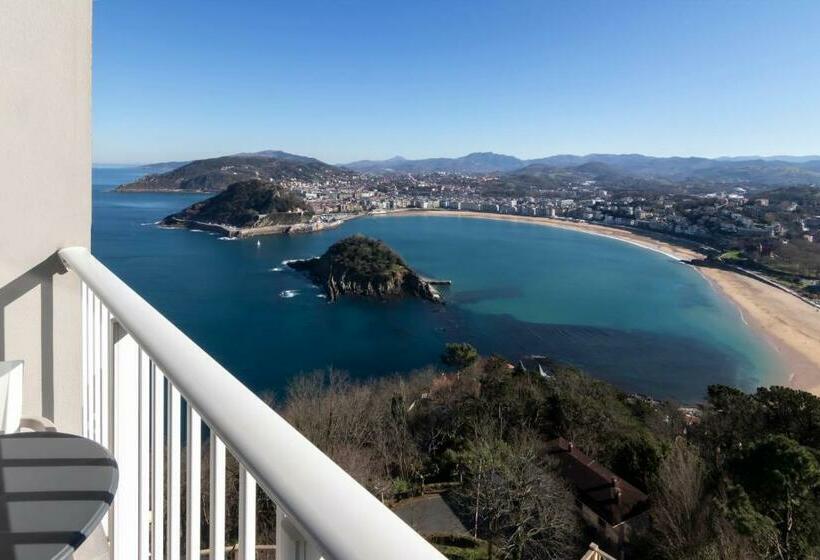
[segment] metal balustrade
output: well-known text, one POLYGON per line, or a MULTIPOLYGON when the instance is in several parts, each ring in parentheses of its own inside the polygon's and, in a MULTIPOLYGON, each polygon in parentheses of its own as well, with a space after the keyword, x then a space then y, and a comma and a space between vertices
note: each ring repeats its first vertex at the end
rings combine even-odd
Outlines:
POLYGON ((444 557, 184 334, 83 248, 73 247, 58 251, 63 264, 82 279, 83 365, 83 435, 111 449, 120 468, 119 486, 106 525, 114 559, 165 560, 201 560, 201 461, 203 424, 210 433, 208 547, 210 560, 226 559, 225 515, 238 515, 238 542, 230 547, 232 559, 253 560, 258 548, 269 549, 273 543, 256 543, 256 485, 276 503, 276 560, 319 560, 440 559, 444 557), (239 462, 239 511, 226 511, 226 452, 239 462), (184 497, 182 478, 183 450, 185 465, 184 497))

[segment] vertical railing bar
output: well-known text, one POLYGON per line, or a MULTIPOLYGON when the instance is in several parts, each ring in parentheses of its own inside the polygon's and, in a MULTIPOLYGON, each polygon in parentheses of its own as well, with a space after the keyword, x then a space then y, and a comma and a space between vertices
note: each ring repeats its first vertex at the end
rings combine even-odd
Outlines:
POLYGON ((111 394, 109 439, 111 452, 118 463, 118 486, 109 515, 111 524, 110 534, 113 560, 132 560, 139 548, 140 494, 140 451, 139 440, 140 434, 139 415, 140 349, 134 338, 112 319, 109 324, 109 369, 110 374, 109 385, 111 394))
POLYGON ((167 474, 168 478, 167 489, 167 513, 168 521, 167 560, 179 560, 180 554, 181 532, 181 475, 180 471, 181 465, 181 397, 179 392, 169 381, 168 385, 169 389, 167 406, 168 410, 168 459, 167 474))
MULTIPOLYGON (((114 357, 114 337, 115 331, 112 317, 106 305, 101 301, 101 331, 102 335, 101 342, 101 404, 101 445, 108 449, 113 453, 114 449, 113 443, 115 428, 115 390, 113 361, 114 357)), ((107 527, 113 533, 114 519, 109 512, 104 515, 102 523, 103 527, 107 527)))
POLYGON ((94 424, 95 410, 94 397, 95 393, 94 386, 94 381, 95 377, 94 373, 93 356, 94 338, 93 317, 93 301, 94 295, 90 288, 86 285, 87 310, 86 313, 86 329, 88 336, 86 342, 85 352, 87 353, 87 361, 88 375, 87 386, 85 389, 88 401, 87 428, 87 438, 94 440, 94 424))
POLYGON ((256 538, 256 482, 244 466, 240 463, 239 468, 239 524, 238 529, 239 551, 239 560, 255 560, 256 538))
POLYGON ((201 538, 200 533, 201 509, 201 420, 198 414, 188 402, 187 405, 186 486, 186 560, 200 560, 200 546, 201 538))
POLYGON ((88 362, 89 362, 88 345, 89 336, 88 329, 88 289, 84 281, 81 281, 81 319, 82 343, 81 352, 82 358, 81 373, 82 377, 81 381, 82 419, 82 436, 88 438, 89 436, 89 426, 88 422, 89 416, 89 401, 88 397, 89 371, 88 362))
POLYGON ((162 560, 165 546, 164 533, 164 417, 165 410, 164 403, 164 376, 156 365, 152 363, 152 390, 153 394, 152 405, 152 455, 153 462, 151 475, 152 527, 151 533, 152 543, 152 560, 162 560))
POLYGON ((98 389, 98 375, 96 361, 96 350, 98 333, 95 319, 96 295, 89 289, 89 359, 89 371, 90 375, 89 386, 89 395, 90 399, 89 410, 90 415, 89 420, 90 438, 95 441, 98 441, 97 421, 98 417, 98 403, 97 399, 98 389))
POLYGON ((83 280, 82 286, 83 296, 83 330, 84 334, 82 351, 84 357, 83 361, 84 375, 83 395, 85 410, 83 417, 84 421, 83 428, 83 436, 92 440, 91 424, 92 412, 91 406, 92 406, 90 387, 92 386, 92 371, 91 373, 92 354, 90 350, 90 345, 92 334, 90 318, 92 314, 92 302, 89 288, 83 280))
POLYGON ((140 348, 139 393, 139 522, 139 550, 138 559, 143 560, 149 560, 151 555, 150 546, 150 510, 151 504, 150 485, 151 463, 150 447, 151 441, 151 366, 150 359, 144 351, 140 348))
POLYGON ((226 453, 224 444, 211 428, 210 437, 210 517, 209 538, 210 560, 225 560, 225 481, 226 453))
POLYGON ((93 346, 94 342, 93 315, 93 301, 94 295, 90 288, 86 285, 86 303, 87 307, 86 316, 86 327, 87 335, 86 344, 84 351, 87 355, 86 363, 88 372, 87 385, 85 388, 88 402, 87 425, 87 438, 94 440, 94 417, 95 413, 94 400, 94 385, 93 346))
POLYGON ((101 403, 102 399, 101 372, 101 347, 102 343, 101 324, 101 304, 98 297, 94 294, 93 303, 93 317, 92 321, 93 333, 93 375, 94 379, 93 386, 94 395, 93 400, 94 421, 93 434, 93 440, 98 443, 102 443, 101 436, 101 403))
POLYGON ((101 343, 101 366, 102 370, 101 379, 101 392, 102 396, 101 401, 101 445, 109 449, 111 448, 110 433, 113 421, 113 417, 110 414, 112 396, 111 389, 111 370, 109 360, 109 354, 113 342, 112 338, 111 317, 106 306, 101 305, 101 330, 102 334, 101 343))

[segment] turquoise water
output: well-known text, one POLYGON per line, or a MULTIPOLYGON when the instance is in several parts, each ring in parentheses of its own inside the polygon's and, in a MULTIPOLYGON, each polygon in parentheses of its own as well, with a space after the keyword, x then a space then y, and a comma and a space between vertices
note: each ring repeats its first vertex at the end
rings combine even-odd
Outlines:
POLYGON ((293 375, 332 365, 360 378, 407 371, 436 362, 445 341, 470 341, 484 353, 499 353, 513 360, 527 354, 545 354, 579 366, 628 390, 689 401, 701 398, 708 383, 726 383, 749 389, 765 381, 775 368, 773 357, 742 321, 736 309, 717 295, 695 269, 659 254, 615 240, 531 224, 435 216, 373 217, 350 221, 338 229, 301 236, 272 236, 227 242, 210 233, 159 229, 152 222, 201 198, 198 194, 116 194, 108 190, 131 177, 129 170, 99 169, 95 171, 92 248, 95 255, 255 391, 281 390, 293 375), (283 266, 283 260, 319 255, 333 242, 356 232, 384 239, 423 275, 453 280, 445 307, 418 301, 380 303, 349 299, 329 305, 305 278, 283 266))

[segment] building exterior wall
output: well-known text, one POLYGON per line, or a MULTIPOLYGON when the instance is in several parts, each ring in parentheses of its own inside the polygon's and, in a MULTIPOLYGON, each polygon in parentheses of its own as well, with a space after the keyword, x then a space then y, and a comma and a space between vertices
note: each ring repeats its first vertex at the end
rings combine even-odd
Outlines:
POLYGON ((91 0, 3 0, 0 5, 0 208, 2 212, 2 233, 0 237, 0 360, 24 359, 23 415, 42 415, 54 420, 62 431, 79 432, 81 423, 81 303, 79 279, 63 272, 55 253, 61 246, 90 245, 91 197, 91 0))

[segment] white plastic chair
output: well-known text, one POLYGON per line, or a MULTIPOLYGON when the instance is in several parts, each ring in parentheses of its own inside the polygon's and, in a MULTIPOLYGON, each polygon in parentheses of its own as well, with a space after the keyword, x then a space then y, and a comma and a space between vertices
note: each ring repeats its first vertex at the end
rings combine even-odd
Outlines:
POLYGON ((56 431, 54 424, 48 419, 41 417, 22 417, 22 396, 23 362, 19 360, 0 362, 0 434, 9 434, 24 431, 56 431))
POLYGON ((0 433, 8 434, 18 432, 20 428, 22 413, 22 385, 23 361, 0 362, 0 433))

